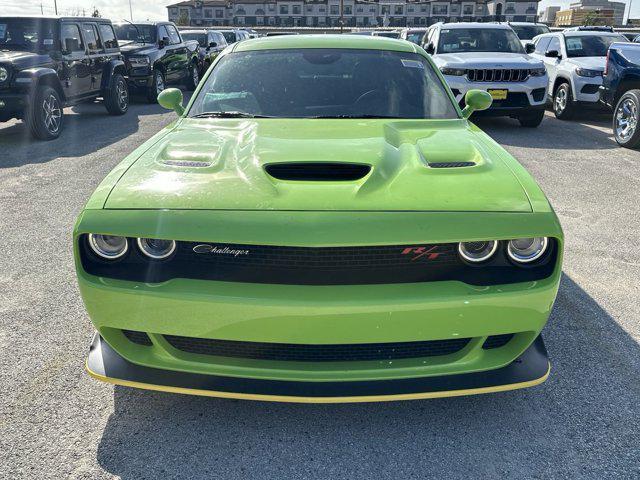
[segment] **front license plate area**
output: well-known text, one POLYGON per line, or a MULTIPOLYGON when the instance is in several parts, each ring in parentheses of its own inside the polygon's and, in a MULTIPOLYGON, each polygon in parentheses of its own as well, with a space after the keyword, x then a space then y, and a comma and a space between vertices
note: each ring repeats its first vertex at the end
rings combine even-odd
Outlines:
POLYGON ((504 89, 490 89, 486 91, 492 96, 493 100, 507 100, 508 90, 504 89))

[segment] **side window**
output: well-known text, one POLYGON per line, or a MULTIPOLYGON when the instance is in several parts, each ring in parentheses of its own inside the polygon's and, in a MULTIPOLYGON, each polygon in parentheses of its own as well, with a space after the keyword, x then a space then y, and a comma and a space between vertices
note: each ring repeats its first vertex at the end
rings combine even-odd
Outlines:
POLYGON ((541 37, 536 43, 535 53, 543 55, 547 51, 547 47, 548 47, 551 40, 551 37, 541 37))
POLYGON ((166 28, 169 34, 170 42, 172 45, 181 43, 181 39, 176 29, 173 25, 166 25, 166 28))
POLYGON ((99 31, 103 44, 106 49, 118 49, 118 43, 112 26, 108 24, 99 24, 99 31))
POLYGON ((102 46, 98 36, 96 26, 90 23, 82 23, 83 34, 88 47, 89 53, 96 53, 102 51, 102 46))
POLYGON ((560 41, 558 37, 553 37, 550 42, 546 50, 547 52, 550 51, 555 50, 559 52, 560 54, 561 50, 560 41))
POLYGON ((160 25, 158 28, 158 40, 164 40, 165 38, 169 38, 169 35, 164 25, 160 25))
POLYGON ((77 24, 63 23, 61 27, 61 36, 62 50, 68 54, 76 52, 84 52, 85 50, 84 44, 81 37, 80 30, 77 24))

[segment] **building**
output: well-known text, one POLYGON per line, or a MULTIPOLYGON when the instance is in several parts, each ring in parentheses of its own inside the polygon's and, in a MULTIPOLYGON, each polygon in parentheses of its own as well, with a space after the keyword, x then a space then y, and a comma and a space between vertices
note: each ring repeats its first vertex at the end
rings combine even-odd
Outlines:
POLYGON ((624 16, 627 3, 604 0, 581 0, 581 1, 570 4, 570 9, 592 9, 604 11, 605 10, 614 10, 613 21, 607 25, 615 25, 620 26, 624 24, 624 16))
POLYGON ((247 26, 318 27, 338 27, 341 23, 341 12, 343 25, 347 27, 410 26, 427 26, 439 21, 448 22, 471 21, 512 21, 535 22, 537 15, 538 0, 532 1, 519 0, 509 1, 500 0, 452 1, 430 0, 342 0, 343 9, 340 13, 341 0, 189 0, 167 6, 169 20, 182 25, 199 26, 227 26, 232 25, 247 26))
POLYGON ((588 25, 614 25, 614 9, 574 8, 572 9, 564 10, 557 12, 555 22, 555 27, 562 27, 588 25))
POLYGON ((540 17, 540 21, 549 25, 553 25, 555 22, 557 12, 561 11, 561 6, 547 6, 540 17))

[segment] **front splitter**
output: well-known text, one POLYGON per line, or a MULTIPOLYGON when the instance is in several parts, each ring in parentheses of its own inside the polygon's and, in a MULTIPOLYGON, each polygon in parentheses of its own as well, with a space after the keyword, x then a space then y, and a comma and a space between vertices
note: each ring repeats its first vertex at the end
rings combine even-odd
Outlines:
POLYGON ((255 379, 182 372, 145 367, 129 362, 108 345, 97 332, 91 344, 86 366, 88 373, 96 379, 114 384, 145 389, 185 394, 262 401, 308 403, 336 403, 411 400, 479 394, 512 390, 538 385, 547 379, 551 368, 543 340, 540 335, 525 352, 510 364, 498 369, 474 373, 392 380, 308 382, 255 379))

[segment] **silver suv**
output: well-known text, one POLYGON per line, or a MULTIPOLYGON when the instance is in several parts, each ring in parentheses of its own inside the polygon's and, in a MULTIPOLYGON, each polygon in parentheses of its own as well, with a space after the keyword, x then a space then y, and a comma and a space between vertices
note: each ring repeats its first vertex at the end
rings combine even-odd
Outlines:
POLYGON ((466 91, 473 89, 480 89, 488 91, 494 99, 492 106, 481 114, 497 116, 507 116, 518 119, 521 125, 527 127, 537 127, 543 120, 548 80, 543 62, 529 56, 515 33, 508 25, 484 23, 440 23, 430 27, 425 36, 424 49, 430 54, 451 88, 458 102, 462 105, 466 91))

